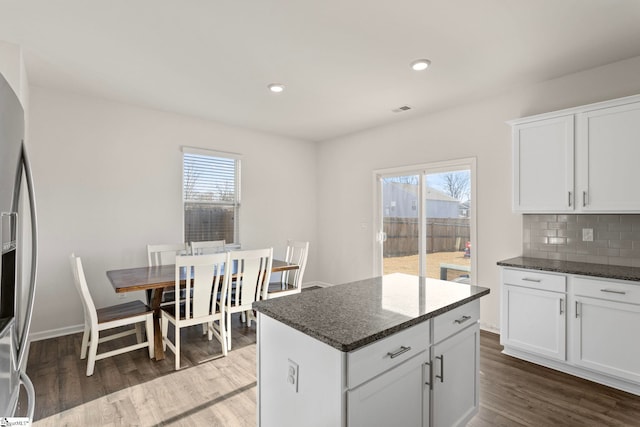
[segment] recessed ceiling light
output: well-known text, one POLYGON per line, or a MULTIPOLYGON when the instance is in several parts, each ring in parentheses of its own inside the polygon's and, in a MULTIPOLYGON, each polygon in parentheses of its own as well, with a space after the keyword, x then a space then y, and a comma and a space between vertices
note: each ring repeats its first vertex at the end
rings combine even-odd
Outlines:
POLYGON ((411 68, 416 71, 421 71, 425 70, 430 66, 431 62, 430 60, 426 59, 420 59, 413 61, 411 64, 411 68))
POLYGON ((273 83, 268 85, 268 89, 272 92, 274 93, 278 93, 283 92, 284 88, 284 85, 282 84, 273 83))

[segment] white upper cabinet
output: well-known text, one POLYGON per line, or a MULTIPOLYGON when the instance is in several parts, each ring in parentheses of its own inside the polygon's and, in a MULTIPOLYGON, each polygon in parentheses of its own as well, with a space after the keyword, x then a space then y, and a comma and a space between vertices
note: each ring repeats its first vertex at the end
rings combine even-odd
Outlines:
POLYGON ((640 211, 640 188, 636 187, 638 160, 640 156, 640 102, 615 107, 605 108, 578 114, 576 122, 577 140, 576 153, 579 166, 577 179, 582 211, 615 212, 640 211))
POLYGON ((524 123, 513 127, 514 182, 513 207, 515 211, 537 212, 562 211, 573 211, 574 197, 573 191, 574 185, 574 115, 570 115, 524 123))
POLYGON ((635 180, 635 166, 640 155, 640 95, 515 120, 508 122, 512 127, 513 143, 513 210, 517 212, 587 212, 592 213, 601 212, 640 213, 640 190, 631 185, 635 180))

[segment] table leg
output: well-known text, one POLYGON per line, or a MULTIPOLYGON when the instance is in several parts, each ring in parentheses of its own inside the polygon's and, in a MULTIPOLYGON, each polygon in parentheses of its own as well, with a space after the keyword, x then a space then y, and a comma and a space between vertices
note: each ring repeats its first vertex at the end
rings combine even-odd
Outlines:
POLYGON ((165 356, 163 346, 161 326, 161 316, 160 307, 162 299, 163 288, 158 289, 154 289, 152 294, 151 305, 154 311, 154 336, 155 358, 156 361, 164 360, 165 356))

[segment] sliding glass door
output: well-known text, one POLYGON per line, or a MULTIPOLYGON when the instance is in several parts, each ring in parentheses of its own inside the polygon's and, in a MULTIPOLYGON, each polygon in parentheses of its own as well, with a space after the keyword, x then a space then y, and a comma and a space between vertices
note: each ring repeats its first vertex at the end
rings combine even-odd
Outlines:
POLYGON ((475 232, 474 209, 474 189, 475 159, 463 159, 411 168, 377 171, 375 177, 377 187, 376 216, 379 230, 376 236, 376 274, 407 273, 438 279, 471 283, 474 269, 473 248, 475 232))
POLYGON ((383 248, 383 275, 397 272, 416 275, 420 275, 420 259, 418 255, 420 244, 420 231, 421 207, 419 202, 421 198, 420 174, 413 174, 409 175, 396 175, 380 177, 380 189, 382 197, 382 203, 380 207, 382 211, 382 226, 379 240, 383 248))

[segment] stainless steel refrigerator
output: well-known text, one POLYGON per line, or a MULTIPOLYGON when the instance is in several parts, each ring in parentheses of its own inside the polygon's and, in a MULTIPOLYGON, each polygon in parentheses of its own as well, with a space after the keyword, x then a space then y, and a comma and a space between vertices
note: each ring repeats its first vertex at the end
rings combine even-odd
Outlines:
POLYGON ((0 73, 0 216, 1 220, 0 235, 2 253, 0 268, 0 418, 28 415, 32 420, 35 403, 35 394, 31 382, 26 374, 27 357, 30 343, 29 334, 34 302, 37 265, 37 223, 35 209, 35 199, 30 166, 24 144, 25 121, 23 108, 18 98, 4 77, 0 73), (19 401, 20 385, 25 386, 27 402, 19 401))

